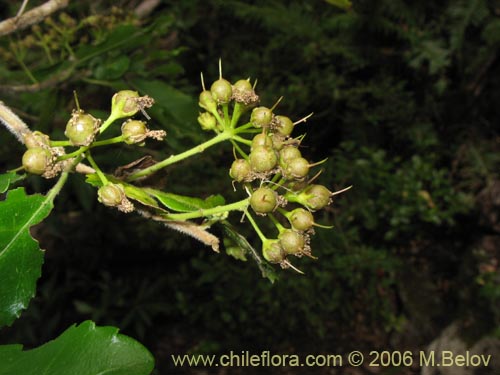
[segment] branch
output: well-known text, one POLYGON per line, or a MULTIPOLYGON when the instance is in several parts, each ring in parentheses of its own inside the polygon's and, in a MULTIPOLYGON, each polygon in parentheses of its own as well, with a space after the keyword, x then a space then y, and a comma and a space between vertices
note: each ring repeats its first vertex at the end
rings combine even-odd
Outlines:
POLYGON ((0 100, 0 121, 23 145, 25 143, 24 139, 26 135, 31 133, 31 131, 25 123, 8 107, 0 100))
POLYGON ((50 0, 43 4, 19 16, 13 17, 1 22, 0 23, 0 36, 7 35, 16 31, 24 29, 34 24, 38 23, 44 19, 52 13, 56 12, 58 10, 67 6, 70 0, 50 0))

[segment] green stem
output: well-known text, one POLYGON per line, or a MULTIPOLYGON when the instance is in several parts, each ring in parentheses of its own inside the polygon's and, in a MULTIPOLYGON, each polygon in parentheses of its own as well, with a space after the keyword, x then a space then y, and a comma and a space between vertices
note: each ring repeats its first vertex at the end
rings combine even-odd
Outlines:
POLYGON ((115 114, 111 113, 109 117, 108 118, 101 126, 99 130, 100 135, 101 134, 116 120, 120 117, 115 114))
POLYGON ((62 140, 60 141, 50 141, 49 143, 51 147, 58 147, 75 146, 70 142, 72 141, 66 140, 62 140))
POLYGON ((255 231, 258 235, 262 242, 263 243, 264 243, 269 240, 267 238, 264 234, 263 234, 259 227, 247 209, 245 212, 245 216, 247 217, 255 231))
POLYGON ((224 119, 224 129, 230 127, 229 114, 229 108, 228 104, 225 104, 221 107, 223 107, 224 119))
POLYGON ((46 196, 48 199, 48 201, 52 202, 59 193, 64 185, 68 177, 70 172, 74 170, 75 166, 82 160, 82 157, 77 157, 71 164, 67 169, 62 172, 56 184, 51 188, 46 196))
POLYGON ((105 185, 109 183, 108 179, 105 176, 96 163, 90 153, 90 151, 86 153, 86 156, 91 165, 95 170, 97 174, 103 185, 105 185))
POLYGON ((248 161, 249 159, 249 157, 240 147, 234 140, 231 140, 231 142, 240 155, 241 156, 246 160, 248 161))
POLYGON ((278 229, 279 233, 283 232, 286 228, 280 223, 272 213, 269 213, 268 215, 271 220, 276 227, 278 229))
POLYGON ((149 175, 163 168, 199 153, 203 152, 208 148, 216 144, 226 140, 231 139, 234 135, 229 131, 224 131, 211 139, 188 150, 176 155, 173 155, 167 158, 160 162, 142 170, 132 174, 127 178, 127 181, 133 181, 145 176, 149 175))
POLYGON ((250 146, 252 145, 252 141, 250 140, 248 140, 239 136, 236 135, 232 137, 232 139, 239 142, 247 145, 250 146))
MULTIPOLYGON (((244 131, 245 130, 252 128, 254 128, 255 129, 251 123, 249 122, 240 126, 235 129, 235 133, 237 134, 244 131)), ((260 129, 257 130, 261 131, 260 129)))
POLYGON ((99 141, 96 141, 92 143, 90 147, 95 147, 113 144, 122 142, 124 141, 124 137, 121 135, 115 137, 99 141))
POLYGON ((233 113, 232 111, 232 116, 230 126, 231 128, 235 128, 238 121, 240 117, 242 112, 242 108, 241 104, 237 102, 234 106, 233 113))
POLYGON ((207 209, 201 209, 196 211, 184 213, 176 213, 163 215, 163 217, 169 220, 173 220, 180 221, 191 219, 211 216, 223 213, 230 211, 244 211, 248 207, 249 203, 249 198, 229 204, 215 207, 207 209))
POLYGON ((65 160, 70 159, 74 157, 76 157, 82 154, 89 149, 89 146, 83 146, 78 149, 78 150, 71 152, 72 153, 62 155, 57 158, 57 161, 65 160))

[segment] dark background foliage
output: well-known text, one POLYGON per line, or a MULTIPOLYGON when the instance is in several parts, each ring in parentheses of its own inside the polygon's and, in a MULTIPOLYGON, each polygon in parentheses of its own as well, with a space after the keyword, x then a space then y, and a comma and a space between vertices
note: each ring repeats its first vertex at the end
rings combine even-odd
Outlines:
MULTIPOLYGON (((0 39, 0 98, 15 110, 34 128, 60 137, 74 104, 72 91, 76 90, 82 107, 98 115, 107 110, 112 93, 121 88, 134 88, 155 97, 157 103, 151 112, 155 126, 168 130, 167 144, 148 144, 146 150, 110 148, 97 156, 104 169, 131 162, 143 152, 162 158, 207 139, 196 123, 200 70, 208 83, 218 77, 218 59, 222 57, 224 76, 229 79, 257 78, 261 103, 270 106, 281 96, 285 96, 277 111, 296 120, 314 111, 314 116, 296 130, 307 133, 303 154, 314 161, 329 157, 319 181, 333 189, 353 186, 315 221, 334 225, 334 230, 318 229, 311 246, 318 260, 300 259, 306 277, 284 270, 275 285, 262 278, 253 262, 242 263, 225 254, 216 255, 192 240, 139 217, 123 215, 96 204, 95 192, 76 175, 56 202, 56 211, 35 232, 47 254, 37 295, 21 319, 0 335, 3 342, 21 342, 29 348, 51 339, 71 323, 90 318, 101 324, 115 325, 153 350, 159 370, 169 371, 171 353, 213 353, 242 350, 269 350, 282 353, 319 353, 371 348, 410 350, 424 347, 454 320, 467 321, 471 337, 500 334, 499 221, 499 182, 500 2, 483 0, 427 1, 414 2, 398 0, 356 1, 348 12, 321 1, 203 1, 161 2, 154 12, 140 19, 132 14, 139 1, 122 1, 112 7, 105 2, 73 2, 62 18, 57 14, 37 27, 0 39)), ((230 147, 219 147, 167 171, 168 191, 203 196, 221 191, 228 201, 236 199, 227 172, 232 157, 230 147)), ((8 132, 0 132, 0 165, 2 169, 18 167, 22 148, 8 132)), ((44 191, 49 184, 30 177, 30 191, 44 191)), ((17 12, 10 2, 1 6, 2 19, 17 12)), ((250 230, 238 226, 254 241, 250 230)))

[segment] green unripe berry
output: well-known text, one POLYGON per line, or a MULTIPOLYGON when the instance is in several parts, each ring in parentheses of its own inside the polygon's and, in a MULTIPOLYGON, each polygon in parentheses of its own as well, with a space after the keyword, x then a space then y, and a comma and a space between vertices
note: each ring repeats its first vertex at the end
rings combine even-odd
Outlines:
POLYGON ((305 158, 300 157, 289 160, 285 169, 285 176, 297 179, 305 178, 309 172, 310 167, 309 166, 309 162, 305 158))
POLYGON ((245 110, 253 106, 258 102, 259 98, 256 94, 249 80, 238 80, 233 86, 232 98, 236 102, 242 104, 242 109, 245 110))
POLYGON ((263 243, 262 253, 264 258, 271 263, 280 263, 285 260, 285 256, 284 252, 279 243, 279 240, 268 240, 263 243))
POLYGON ((306 231, 310 229, 314 224, 314 218, 311 212, 305 209, 301 208, 296 208, 287 215, 288 220, 293 228, 298 231, 306 231))
POLYGON ((323 208, 328 205, 331 201, 331 197, 332 193, 323 185, 309 185, 303 192, 299 194, 299 199, 301 199, 303 204, 307 206, 310 210, 318 210, 323 208))
POLYGON ((197 119, 202 129, 206 131, 214 130, 216 129, 217 121, 215 117, 208 112, 203 112, 205 113, 200 114, 197 119))
POLYGON ((253 125, 253 126, 257 128, 268 127, 273 119, 273 115, 272 110, 266 107, 258 107, 253 109, 251 114, 250 121, 253 125))
POLYGON ((199 106, 204 109, 211 113, 213 113, 217 111, 217 103, 213 97, 211 91, 207 90, 200 92, 199 99, 199 106))
POLYGON ((124 138, 124 142, 128 144, 133 144, 141 142, 147 137, 148 129, 145 122, 137 120, 131 120, 123 123, 121 129, 122 135, 124 138))
POLYGON ((220 104, 224 104, 228 103, 231 99, 232 95, 232 87, 229 81, 222 78, 220 78, 212 84, 210 90, 213 98, 216 102, 220 104))
POLYGON ((264 133, 260 133, 256 135, 255 135, 253 139, 252 140, 251 149, 253 149, 260 146, 273 147, 273 143, 272 138, 268 135, 264 133))
POLYGON ((251 166, 254 171, 262 173, 268 172, 272 170, 276 166, 278 159, 275 151, 271 147, 261 146, 257 146, 251 150, 249 157, 251 166))
POLYGON ((286 137, 283 136, 277 133, 273 133, 271 137, 272 139, 273 148, 277 151, 281 151, 282 150, 286 143, 286 137))
POLYGON ((276 132, 283 136, 290 136, 294 128, 294 125, 290 118, 285 116, 283 116, 279 115, 275 117, 275 128, 276 132))
POLYGON ((75 111, 68 122, 64 133, 66 137, 70 140, 73 145, 80 146, 86 146, 90 144, 94 140, 96 132, 100 123, 101 122, 92 116, 92 115, 84 113, 81 111, 75 111))
POLYGON ((109 183, 99 188, 98 193, 98 201, 102 203, 107 206, 113 207, 117 207, 121 205, 125 197, 125 195, 122 185, 109 183))
POLYGON ((300 151, 297 147, 293 146, 289 145, 291 146, 286 146, 281 149, 279 153, 279 162, 282 167, 286 167, 290 161, 296 158, 300 158, 302 156, 300 151))
POLYGON ((29 173, 38 175, 42 175, 47 169, 50 165, 52 160, 52 156, 49 150, 39 147, 29 149, 23 154, 22 161, 23 168, 29 173))
POLYGON ((24 135, 24 142, 26 146, 26 148, 30 149, 31 148, 36 148, 44 146, 48 146, 50 145, 50 141, 48 136, 38 131, 35 131, 24 135))
POLYGON ((277 197, 277 193, 273 190, 267 187, 261 187, 254 191, 251 196, 250 200, 250 204, 252 208, 256 213, 261 214, 265 214, 273 211, 276 207, 278 202, 277 197))
POLYGON ((137 113, 140 109, 138 102, 139 95, 137 91, 127 90, 122 90, 114 94, 112 98, 112 113, 118 118, 127 117, 132 116, 137 113))
POLYGON ((250 164, 247 160, 243 159, 238 159, 233 162, 229 173, 231 178, 236 181, 241 182, 247 179, 247 178, 251 172, 251 168, 250 164))
POLYGON ((287 229, 281 232, 279 236, 280 244, 285 253, 285 254, 296 255, 301 254, 307 241, 305 239, 304 234, 303 234, 291 229, 287 229))
POLYGON ((235 82, 235 84, 233 86, 233 91, 237 91, 240 93, 249 93, 249 94, 254 92, 253 88, 251 84, 248 80, 242 79, 235 82))

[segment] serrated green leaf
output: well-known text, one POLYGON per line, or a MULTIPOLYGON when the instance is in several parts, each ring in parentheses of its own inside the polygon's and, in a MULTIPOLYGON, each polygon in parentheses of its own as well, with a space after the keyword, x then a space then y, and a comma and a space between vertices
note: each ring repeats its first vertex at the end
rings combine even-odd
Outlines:
POLYGON ((13 172, 7 172, 9 173, 1 174, 0 177, 0 193, 3 193, 8 190, 10 185, 14 184, 16 182, 21 180, 25 178, 25 175, 18 175, 17 173, 13 172))
POLYGON ((253 258, 257 264, 260 270, 263 277, 268 279, 272 283, 278 280, 278 276, 273 267, 267 262, 261 258, 256 250, 250 244, 243 235, 237 232, 235 228, 227 221, 221 221, 222 226, 223 224, 224 234, 228 237, 242 249, 245 253, 253 258))
POLYGON ((29 231, 30 227, 42 221, 49 214, 53 207, 52 198, 37 194, 27 196, 23 187, 8 192, 6 199, 0 203, 0 326, 9 325, 20 315, 21 311, 27 307, 30 299, 34 296, 37 280, 41 274, 41 268, 43 261, 43 253, 39 247, 38 242, 32 238, 29 231))
POLYGON ((219 205, 223 205, 225 202, 224 198, 220 195, 212 195, 205 199, 194 197, 189 197, 161 191, 149 188, 143 188, 147 193, 154 197, 168 209, 179 212, 190 212, 202 209, 206 209, 218 206, 219 205))
POLYGON ((0 346, 0 375, 11 375, 15 374, 32 375, 46 374, 55 375, 147 375, 152 372, 154 365, 154 360, 149 351, 136 341, 124 335, 118 333, 118 329, 114 327, 96 327, 92 321, 86 321, 77 326, 71 326, 56 339, 32 350, 23 351, 21 345, 12 345, 0 346))

